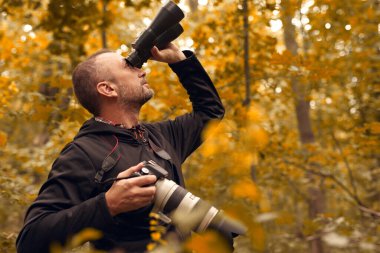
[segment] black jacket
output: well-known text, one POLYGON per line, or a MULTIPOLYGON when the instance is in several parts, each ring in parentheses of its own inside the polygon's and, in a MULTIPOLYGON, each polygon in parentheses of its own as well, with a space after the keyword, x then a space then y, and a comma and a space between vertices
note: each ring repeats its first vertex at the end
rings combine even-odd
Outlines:
POLYGON ((136 249, 140 251, 150 238, 149 221, 150 206, 111 217, 105 202, 105 193, 110 187, 112 183, 103 185, 98 183, 112 177, 116 177, 120 172, 145 160, 153 160, 169 171, 170 178, 184 187, 181 165, 185 160, 201 143, 201 133, 206 123, 211 119, 221 119, 224 114, 224 110, 216 90, 207 74, 193 53, 189 51, 185 51, 187 58, 183 61, 169 65, 178 76, 182 84, 188 93, 193 107, 193 112, 178 117, 172 120, 149 124, 142 124, 132 129, 126 129, 99 122, 92 118, 84 123, 74 140, 65 147, 58 158, 54 162, 47 181, 42 186, 38 196, 27 212, 24 226, 17 240, 17 249, 19 253, 36 252, 40 253, 49 252, 49 246, 53 241, 63 244, 73 235, 88 227, 100 230, 103 234, 103 238, 92 243, 98 249, 109 250, 116 247, 133 248, 133 242, 141 242, 136 249))

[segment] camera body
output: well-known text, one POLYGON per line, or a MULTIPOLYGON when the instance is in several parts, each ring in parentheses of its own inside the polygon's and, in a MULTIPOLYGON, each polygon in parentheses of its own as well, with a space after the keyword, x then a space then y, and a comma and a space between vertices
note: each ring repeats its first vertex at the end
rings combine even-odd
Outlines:
POLYGON ((157 164, 157 163, 152 160, 148 160, 150 161, 144 161, 144 166, 140 171, 136 172, 133 173, 133 176, 153 175, 154 175, 158 178, 157 179, 165 178, 168 176, 168 172, 163 168, 157 164))
POLYGON ((144 167, 133 176, 154 175, 158 178, 155 184, 156 188, 156 192, 154 202, 153 212, 159 213, 163 221, 169 224, 174 224, 181 234, 188 237, 192 231, 197 232, 203 232, 209 228, 214 229, 230 237, 245 234, 247 229, 244 225, 228 217, 221 211, 177 184, 173 181, 166 178, 169 175, 167 171, 152 160, 144 162, 144 167))

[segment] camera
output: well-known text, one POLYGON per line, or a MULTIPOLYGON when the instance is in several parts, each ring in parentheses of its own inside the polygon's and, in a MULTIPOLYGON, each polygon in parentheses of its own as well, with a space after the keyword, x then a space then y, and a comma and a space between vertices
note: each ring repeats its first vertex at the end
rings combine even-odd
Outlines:
POLYGON ((169 224, 173 224, 181 233, 182 235, 187 236, 192 232, 203 232, 207 229, 214 229, 232 238, 238 235, 243 235, 247 230, 245 226, 239 222, 230 218, 221 211, 193 194, 177 184, 173 181, 166 178, 169 175, 167 171, 152 160, 144 162, 144 167, 133 176, 150 175, 154 175, 158 178, 155 184, 156 188, 156 192, 154 200, 153 212, 159 213, 163 221, 169 224), (180 217, 179 219, 175 217, 180 217))
POLYGON ((151 57, 151 49, 156 45, 159 49, 163 49, 168 44, 179 36, 183 32, 183 28, 178 22, 184 18, 184 14, 180 8, 173 2, 169 1, 166 5, 164 5, 154 19, 149 27, 145 30, 141 34, 132 45, 133 50, 132 53, 125 58, 129 65, 134 67, 141 68, 144 63, 151 57))

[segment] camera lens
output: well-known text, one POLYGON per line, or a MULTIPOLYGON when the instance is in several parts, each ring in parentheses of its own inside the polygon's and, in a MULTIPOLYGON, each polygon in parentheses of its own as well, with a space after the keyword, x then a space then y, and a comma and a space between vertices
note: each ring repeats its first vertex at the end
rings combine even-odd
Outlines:
MULTIPOLYGON (((176 216, 179 217, 189 217, 194 220, 191 227, 191 231, 202 232, 209 228, 214 228, 223 233, 235 235, 244 234, 246 230, 245 226, 231 219, 225 215, 219 210, 207 202, 194 195, 172 181, 167 179, 161 179, 156 182, 156 190, 154 211, 160 211, 172 218, 176 216)), ((179 223, 175 224, 184 234, 188 233, 185 230, 181 229, 182 225, 179 223)))
POLYGON ((230 218, 223 213, 223 211, 217 209, 207 202, 196 196, 171 180, 165 178, 168 174, 165 170, 153 161, 149 161, 144 165, 150 168, 148 170, 145 166, 140 172, 143 176, 146 173, 156 175, 158 179, 155 184, 156 188, 156 192, 154 202, 153 212, 160 213, 166 217, 166 223, 173 223, 183 236, 189 236, 193 230, 193 232, 202 232, 209 228, 214 229, 224 234, 228 237, 244 234, 247 230, 244 225, 230 218))

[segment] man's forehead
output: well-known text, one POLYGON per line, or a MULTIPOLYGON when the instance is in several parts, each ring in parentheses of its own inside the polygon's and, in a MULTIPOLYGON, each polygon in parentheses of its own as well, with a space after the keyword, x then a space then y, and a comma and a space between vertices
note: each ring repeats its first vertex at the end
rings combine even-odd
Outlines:
POLYGON ((109 52, 101 54, 96 58, 97 63, 98 62, 106 62, 104 61, 111 62, 121 62, 123 61, 123 57, 119 54, 115 52, 109 52))

